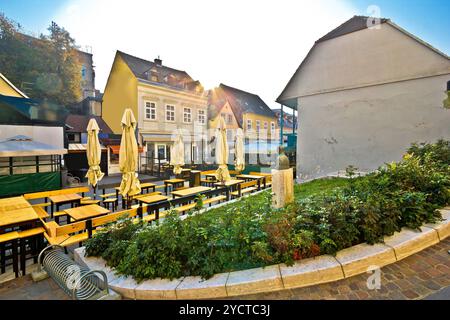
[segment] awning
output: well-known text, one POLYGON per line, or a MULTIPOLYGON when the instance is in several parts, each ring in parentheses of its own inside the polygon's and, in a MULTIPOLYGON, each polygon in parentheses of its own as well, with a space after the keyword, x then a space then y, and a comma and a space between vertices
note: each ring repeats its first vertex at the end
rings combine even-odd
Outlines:
POLYGON ((0 157, 14 157, 35 156, 56 155, 60 155, 67 154, 67 149, 60 149, 51 145, 35 141, 34 141, 29 137, 21 135, 18 135, 5 140, 0 142, 0 157))
MULTIPOLYGON (((86 144, 82 144, 71 143, 68 147, 68 153, 85 153, 87 145, 86 144)), ((107 148, 103 146, 101 146, 102 152, 107 151, 107 148)))

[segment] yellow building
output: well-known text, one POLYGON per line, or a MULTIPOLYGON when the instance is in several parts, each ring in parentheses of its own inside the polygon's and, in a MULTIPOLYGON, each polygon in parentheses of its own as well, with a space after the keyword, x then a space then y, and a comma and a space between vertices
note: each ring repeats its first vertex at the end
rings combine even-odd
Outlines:
POLYGON ((255 140, 259 140, 260 142, 275 141, 279 138, 277 134, 278 122, 276 115, 274 113, 259 96, 245 91, 222 84, 210 92, 209 97, 209 128, 215 129, 217 125, 219 117, 224 117, 228 129, 243 128, 246 139, 255 140))
POLYGON ((4 75, 0 73, 0 93, 1 95, 17 97, 24 98, 29 98, 10 82, 4 75))
POLYGON ((201 151, 204 141, 199 141, 203 136, 198 132, 206 132, 207 124, 207 97, 199 81, 194 81, 186 72, 164 66, 159 58, 152 62, 117 51, 107 83, 103 98, 103 106, 102 117, 115 134, 121 134, 121 118, 126 108, 131 108, 138 122, 139 143, 144 146, 148 156, 158 157, 166 160, 169 156, 174 134, 177 129, 183 129, 186 154, 186 163, 197 160, 201 155, 201 151))

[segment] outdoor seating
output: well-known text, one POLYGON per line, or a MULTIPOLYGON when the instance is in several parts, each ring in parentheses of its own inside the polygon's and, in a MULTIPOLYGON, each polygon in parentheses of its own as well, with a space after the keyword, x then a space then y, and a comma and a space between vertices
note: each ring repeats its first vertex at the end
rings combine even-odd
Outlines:
POLYGON ((244 182, 240 184, 238 184, 238 190, 236 191, 231 192, 231 196, 235 198, 237 197, 241 197, 242 195, 256 191, 257 190, 258 190, 257 184, 258 186, 258 181, 254 180, 252 181, 244 182))
POLYGON ((271 187, 272 185, 272 174, 268 173, 254 172, 250 172, 249 175, 262 176, 266 177, 265 178, 265 184, 266 188, 271 187))
POLYGON ((42 206, 37 205, 33 205, 32 207, 38 216, 40 218, 44 220, 45 220, 51 216, 44 210, 42 206))
POLYGON ((112 211, 115 211, 117 208, 117 203, 118 199, 116 198, 107 198, 102 200, 103 205, 107 208, 110 209, 110 204, 111 206, 112 211))
POLYGON ((18 232, 14 231, 6 233, 0 235, 0 254, 1 274, 5 273, 6 271, 7 260, 12 260, 13 270, 17 279, 19 275, 18 262, 18 257, 17 244, 19 237, 18 232), (11 255, 7 255, 7 251, 11 251, 11 255))
POLYGON ((42 226, 18 232, 18 235, 20 247, 20 270, 22 271, 22 275, 26 275, 26 263, 27 255, 29 252, 34 261, 34 263, 37 263, 38 254, 40 249, 43 248, 43 234, 45 230, 42 226), (29 250, 26 248, 29 247, 29 250))

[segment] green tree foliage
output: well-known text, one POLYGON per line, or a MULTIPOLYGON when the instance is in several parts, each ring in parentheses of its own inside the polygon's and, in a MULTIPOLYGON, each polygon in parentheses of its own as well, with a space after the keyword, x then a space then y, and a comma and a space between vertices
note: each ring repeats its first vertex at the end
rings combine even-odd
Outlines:
POLYGON ((42 35, 38 38, 31 37, 23 33, 21 26, 0 13, 0 71, 13 83, 27 93, 31 98, 40 99, 46 99, 62 105, 67 105, 77 102, 81 99, 81 66, 78 60, 74 40, 66 30, 53 22, 48 29, 50 35, 42 35))

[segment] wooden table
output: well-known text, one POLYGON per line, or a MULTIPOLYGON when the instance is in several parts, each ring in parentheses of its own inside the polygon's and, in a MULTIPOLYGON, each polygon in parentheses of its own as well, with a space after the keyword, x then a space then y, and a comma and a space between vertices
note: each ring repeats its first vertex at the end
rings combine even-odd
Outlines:
POLYGON ((240 175, 236 176, 236 178, 246 180, 244 181, 253 180, 257 180, 258 182, 258 190, 262 189, 261 188, 261 182, 262 180, 264 184, 264 188, 266 188, 266 178, 265 176, 253 175, 248 175, 242 174, 244 175, 240 175))
POLYGON ((218 182, 214 184, 217 187, 215 188, 221 187, 225 187, 229 189, 229 191, 233 191, 237 185, 243 182, 243 180, 232 179, 225 182, 218 182))
MULTIPOLYGON (((138 199, 141 208, 143 203, 148 204, 150 204, 166 200, 169 198, 167 196, 157 195, 150 195, 152 196, 147 196, 139 198, 138 199)), ((147 207, 147 213, 149 213, 149 211, 150 207, 147 207)), ((159 218, 158 214, 157 217, 159 218)))
POLYGON ((153 192, 157 191, 156 190, 156 184, 150 183, 141 183, 141 188, 142 190, 146 190, 148 194, 148 192, 149 188, 153 188, 153 192))
POLYGON ((87 219, 103 215, 110 213, 110 210, 94 204, 95 205, 90 205, 73 208, 64 210, 65 213, 72 219, 76 221, 84 220, 87 219))
POLYGON ((12 227, 27 223, 36 222, 39 218, 37 214, 31 206, 29 207, 6 211, 0 213, 0 228, 5 229, 8 227, 12 227))
POLYGON ((168 186, 171 185, 174 189, 179 185, 184 185, 185 180, 183 179, 170 179, 168 180, 164 180, 165 188, 165 192, 167 196, 168 192, 168 186))
POLYGON ((30 203, 22 196, 18 196, 20 197, 14 197, 2 199, 0 199, 0 213, 3 212, 19 209, 30 207, 31 207, 30 203))
POLYGON ((200 186, 198 187, 190 188, 182 190, 172 192, 173 198, 177 197, 175 196, 182 197, 200 193, 211 190, 211 188, 209 187, 200 186))
POLYGON ((51 203, 51 216, 53 219, 54 207, 56 204, 56 211, 59 211, 59 207, 64 204, 70 203, 73 208, 74 203, 76 203, 79 205, 82 198, 80 195, 76 194, 69 194, 65 195, 60 195, 48 197, 51 203))

